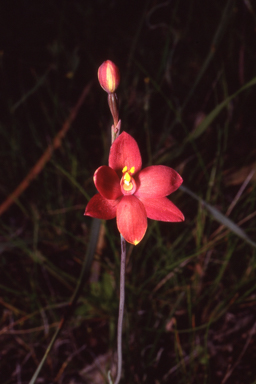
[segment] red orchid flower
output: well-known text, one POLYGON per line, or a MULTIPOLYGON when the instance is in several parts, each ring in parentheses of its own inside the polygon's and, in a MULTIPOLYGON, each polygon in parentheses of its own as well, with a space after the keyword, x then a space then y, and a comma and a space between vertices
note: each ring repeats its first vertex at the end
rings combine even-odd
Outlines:
POLYGON ((127 133, 123 131, 114 142, 110 148, 109 161, 109 166, 101 166, 95 171, 94 178, 95 185, 99 193, 93 196, 86 208, 85 215, 107 220, 117 217, 117 226, 119 231, 127 242, 137 245, 141 241, 145 234, 147 227, 147 217, 151 219, 169 222, 176 222, 183 221, 184 217, 182 213, 166 196, 177 190, 182 183, 182 178, 176 171, 169 167, 160 165, 154 166, 150 166, 141 170, 142 162, 140 152, 136 141, 127 133))

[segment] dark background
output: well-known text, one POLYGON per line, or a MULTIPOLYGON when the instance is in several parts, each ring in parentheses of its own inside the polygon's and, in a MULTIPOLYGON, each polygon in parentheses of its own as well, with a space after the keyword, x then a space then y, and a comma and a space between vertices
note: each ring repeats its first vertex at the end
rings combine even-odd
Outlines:
MULTIPOLYGON (((99 1, 68 0, 58 1, 9 1, 0 1, 0 202, 4 201, 28 173, 62 127, 85 87, 92 82, 90 91, 62 143, 36 178, 0 218, 0 320, 0 383, 28 383, 41 360, 76 286, 90 236, 91 219, 82 217, 87 201, 95 192, 92 177, 96 168, 108 161, 111 119, 106 95, 97 82, 97 70, 104 60, 113 60, 120 70, 121 80, 118 92, 122 130, 129 132, 138 142, 145 167, 149 163, 170 165, 181 173, 186 187, 224 215, 239 192, 239 198, 229 217, 235 225, 246 219, 240 226, 254 242, 256 230, 255 214, 255 159, 256 149, 255 86, 247 88, 228 103, 199 137, 187 142, 188 137, 212 110, 256 76, 256 9, 253 1, 192 1, 99 1)), ((171 199, 184 213, 186 220, 182 225, 150 222, 147 235, 140 245, 128 251, 124 345, 123 383, 227 383, 238 384, 255 383, 255 279, 256 261, 255 248, 219 222, 184 191, 178 191, 171 199), (172 276, 153 294, 154 290, 166 276, 172 276)), ((104 383, 98 364, 102 361, 102 372, 107 372, 116 348, 116 334, 120 246, 116 223, 112 219, 103 229, 102 242, 95 257, 90 280, 86 285, 72 316, 50 354, 39 376, 38 383, 104 383)))

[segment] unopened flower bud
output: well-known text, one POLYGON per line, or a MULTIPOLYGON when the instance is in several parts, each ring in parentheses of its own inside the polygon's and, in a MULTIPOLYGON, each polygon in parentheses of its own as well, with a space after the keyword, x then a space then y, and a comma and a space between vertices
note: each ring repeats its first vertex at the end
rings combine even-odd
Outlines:
POLYGON ((107 60, 99 67, 98 72, 98 76, 99 82, 102 88, 108 93, 114 93, 118 86, 120 81, 120 75, 118 67, 111 61, 107 60))

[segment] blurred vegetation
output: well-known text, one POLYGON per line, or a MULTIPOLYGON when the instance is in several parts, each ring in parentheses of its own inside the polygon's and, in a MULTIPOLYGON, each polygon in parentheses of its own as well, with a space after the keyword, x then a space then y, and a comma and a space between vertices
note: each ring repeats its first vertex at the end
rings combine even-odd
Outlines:
MULTIPOLYGON (((137 246, 128 248, 126 279, 126 308, 124 330, 124 346, 123 383, 254 384, 256 375, 256 254, 255 250, 256 218, 256 119, 255 112, 256 52, 255 48, 256 14, 255 3, 249 0, 183 1, 141 1, 71 0, 34 2, 30 0, 10 1, 0 3, 0 158, 0 205, 16 189, 63 128, 85 87, 91 87, 60 145, 12 206, 5 210, 0 219, 0 322, 0 372, 2 384, 29 383, 66 311, 77 284, 91 237, 92 218, 82 216, 88 200, 95 192, 92 176, 97 167, 107 162, 110 142, 111 118, 105 94, 97 83, 97 69, 104 60, 110 59, 120 67, 121 83, 118 90, 122 128, 138 140, 144 164, 165 164, 181 172, 185 186, 170 197, 185 215, 185 223, 162 223, 149 220, 149 228, 143 241, 137 246)), ((120 242, 115 220, 101 224, 97 247, 90 273, 72 313, 48 356, 38 376, 37 383, 104 383, 116 349, 116 330, 118 305, 120 242)))

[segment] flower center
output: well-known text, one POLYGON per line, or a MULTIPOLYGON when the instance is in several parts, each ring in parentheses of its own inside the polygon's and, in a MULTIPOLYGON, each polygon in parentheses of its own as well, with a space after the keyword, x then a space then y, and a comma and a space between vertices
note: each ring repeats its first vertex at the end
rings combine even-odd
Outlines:
POLYGON ((122 171, 123 175, 120 184, 122 192, 125 195, 129 195, 134 194, 134 193, 136 190, 136 184, 134 178, 130 175, 133 174, 135 171, 135 167, 131 167, 131 168, 129 171, 126 165, 122 171))

